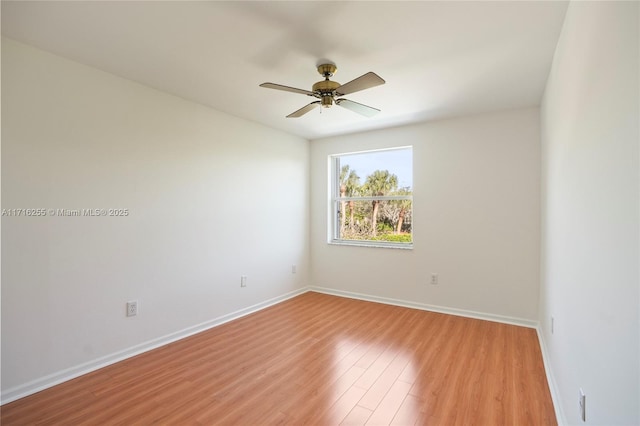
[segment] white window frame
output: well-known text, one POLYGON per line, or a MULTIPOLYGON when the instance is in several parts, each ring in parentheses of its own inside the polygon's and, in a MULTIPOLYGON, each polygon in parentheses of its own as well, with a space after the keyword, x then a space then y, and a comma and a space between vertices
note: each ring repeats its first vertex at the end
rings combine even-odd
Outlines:
POLYGON ((329 155, 328 159, 329 165, 329 193, 330 191, 328 227, 329 229, 329 244, 353 246, 405 249, 413 250, 413 240, 414 236, 413 229, 413 195, 401 196, 372 196, 350 197, 340 197, 340 172, 341 168, 339 160, 343 156, 378 152, 410 149, 413 157, 413 146, 401 146, 395 147, 342 153, 329 155), (376 200, 380 201, 393 200, 411 200, 412 218, 411 228, 412 242, 408 243, 373 240, 352 240, 339 238, 340 230, 340 210, 341 202, 356 201, 373 201, 376 200))

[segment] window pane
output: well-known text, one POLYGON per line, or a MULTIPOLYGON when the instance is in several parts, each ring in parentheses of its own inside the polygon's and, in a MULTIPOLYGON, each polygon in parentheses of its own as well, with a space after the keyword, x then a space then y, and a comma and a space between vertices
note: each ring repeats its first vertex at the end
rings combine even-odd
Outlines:
POLYGON ((330 175, 333 201, 331 238, 333 242, 349 241, 378 242, 380 246, 399 245, 412 246, 412 195, 413 191, 412 160, 412 147, 390 149, 337 155, 332 156, 332 170, 330 175))
POLYGON ((338 211, 339 239, 346 240, 377 241, 407 243, 412 243, 412 200, 388 200, 386 201, 339 201, 338 211))
MULTIPOLYGON (((405 188, 410 191, 413 187, 412 164, 412 151, 409 147, 408 149, 401 149, 348 154, 339 156, 340 169, 345 170, 345 165, 349 173, 353 173, 359 177, 363 184, 369 176, 376 171, 388 171, 397 177, 397 188, 405 188)), ((351 195, 347 194, 346 196, 356 196, 365 194, 355 194, 351 195)))

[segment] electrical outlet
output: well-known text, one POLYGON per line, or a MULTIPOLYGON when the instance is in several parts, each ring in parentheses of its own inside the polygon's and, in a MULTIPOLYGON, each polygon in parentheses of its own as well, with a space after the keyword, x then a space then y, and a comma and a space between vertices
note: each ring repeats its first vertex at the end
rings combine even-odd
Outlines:
POLYGON ((438 274, 436 273, 431 273, 431 277, 430 284, 433 285, 438 285, 438 274))
POLYGON ((136 301, 128 301, 126 305, 126 316, 129 317, 136 316, 138 313, 138 302, 136 301))
POLYGON ((291 272, 292 274, 296 274, 297 272, 297 267, 296 265, 292 265, 291 272))
POLYGON ((580 387, 579 392, 579 401, 580 415, 583 422, 586 422, 586 397, 582 389, 580 387))
POLYGON ((247 285, 247 276, 241 276, 241 284, 240 282, 241 287, 246 287, 247 285))

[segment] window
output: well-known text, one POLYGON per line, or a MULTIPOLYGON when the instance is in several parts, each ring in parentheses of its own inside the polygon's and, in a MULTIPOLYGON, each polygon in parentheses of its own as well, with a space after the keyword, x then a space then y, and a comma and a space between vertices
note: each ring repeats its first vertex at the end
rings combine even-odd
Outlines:
POLYGON ((332 190, 331 203, 330 242, 342 244, 389 247, 411 248, 413 243, 412 232, 412 202, 413 198, 412 147, 334 155, 330 156, 330 182, 332 190))

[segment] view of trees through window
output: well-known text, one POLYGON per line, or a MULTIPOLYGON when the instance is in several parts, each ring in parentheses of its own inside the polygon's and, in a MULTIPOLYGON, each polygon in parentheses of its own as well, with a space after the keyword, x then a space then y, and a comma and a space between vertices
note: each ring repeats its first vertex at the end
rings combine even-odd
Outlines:
POLYGON ((333 203, 334 230, 335 240, 367 241, 407 244, 412 244, 412 148, 365 152, 333 156, 333 186, 334 190, 333 203))

